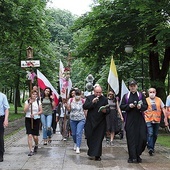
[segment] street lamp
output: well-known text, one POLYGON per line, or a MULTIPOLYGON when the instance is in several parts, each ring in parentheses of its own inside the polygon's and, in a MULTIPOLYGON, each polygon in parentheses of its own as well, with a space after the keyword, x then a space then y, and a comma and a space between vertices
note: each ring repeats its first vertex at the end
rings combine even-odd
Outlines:
POLYGON ((86 90, 84 94, 85 96, 89 95, 89 91, 90 92, 90 94, 93 89, 93 84, 94 78, 92 74, 90 74, 86 77, 85 81, 87 82, 85 86, 85 89, 86 87, 87 91, 86 90))
POLYGON ((131 45, 125 45, 125 52, 128 53, 132 53, 133 51, 133 46, 131 45))

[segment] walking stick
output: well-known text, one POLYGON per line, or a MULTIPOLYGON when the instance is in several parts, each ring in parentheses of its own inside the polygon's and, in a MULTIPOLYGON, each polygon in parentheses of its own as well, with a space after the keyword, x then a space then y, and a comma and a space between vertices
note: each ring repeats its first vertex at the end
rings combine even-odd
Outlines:
MULTIPOLYGON (((31 96, 32 85, 32 81, 30 79, 30 98, 31 96)), ((33 129, 33 120, 32 115, 31 118, 31 129, 33 129)), ((32 101, 31 103, 31 115, 33 114, 32 101)))

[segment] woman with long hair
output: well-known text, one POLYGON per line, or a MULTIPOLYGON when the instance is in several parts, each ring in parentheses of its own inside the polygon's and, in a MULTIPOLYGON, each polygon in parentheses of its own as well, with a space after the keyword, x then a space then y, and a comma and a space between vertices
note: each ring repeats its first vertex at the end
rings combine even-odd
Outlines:
POLYGON ((51 140, 52 132, 51 133, 52 117, 53 109, 55 106, 55 102, 53 100, 52 92, 51 88, 47 87, 46 87, 43 92, 43 95, 41 99, 43 112, 42 111, 41 118, 43 134, 44 146, 45 144, 46 146, 48 141, 50 144, 51 140))
POLYGON ((74 97, 69 99, 68 104, 66 107, 70 113, 70 123, 72 134, 73 139, 74 143, 74 149, 78 155, 80 153, 80 149, 82 138, 83 131, 85 122, 85 116, 83 107, 84 101, 83 97, 82 99, 81 96, 81 92, 80 90, 76 90, 75 92, 75 96, 74 97))

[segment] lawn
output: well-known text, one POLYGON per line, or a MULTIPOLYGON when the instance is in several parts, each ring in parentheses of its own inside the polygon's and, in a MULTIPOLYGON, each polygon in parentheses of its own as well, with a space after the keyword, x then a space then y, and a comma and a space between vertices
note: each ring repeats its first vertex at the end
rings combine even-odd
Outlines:
POLYGON ((158 143, 163 146, 166 147, 170 148, 170 132, 169 132, 164 129, 160 129, 158 134, 157 143, 158 143))
POLYGON ((12 104, 10 104, 9 115, 9 121, 13 121, 17 119, 19 119, 25 116, 24 112, 23 111, 23 107, 18 107, 17 110, 18 108, 18 112, 16 115, 15 112, 14 105, 12 104))

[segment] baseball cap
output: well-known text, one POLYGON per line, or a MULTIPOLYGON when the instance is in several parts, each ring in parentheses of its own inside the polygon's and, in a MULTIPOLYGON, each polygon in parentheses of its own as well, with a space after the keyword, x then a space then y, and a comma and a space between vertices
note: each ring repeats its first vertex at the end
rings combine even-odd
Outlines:
POLYGON ((130 82, 129 80, 129 85, 137 85, 137 82, 135 80, 131 80, 130 82))

